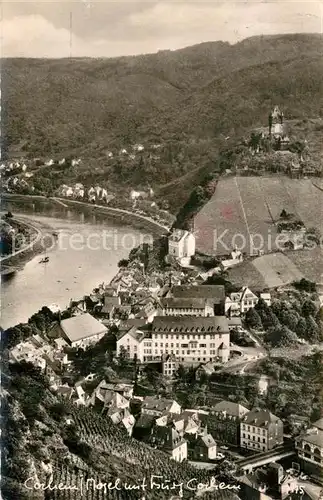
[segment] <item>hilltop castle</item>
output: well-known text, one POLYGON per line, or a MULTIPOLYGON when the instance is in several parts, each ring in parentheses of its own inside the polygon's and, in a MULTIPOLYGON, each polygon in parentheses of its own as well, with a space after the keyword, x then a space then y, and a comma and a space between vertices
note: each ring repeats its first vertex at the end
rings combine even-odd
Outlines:
POLYGON ((275 106, 273 111, 269 114, 269 118, 268 122, 269 128, 269 135, 271 136, 278 137, 282 137, 284 134, 284 126, 283 128, 284 115, 282 111, 280 111, 279 107, 275 106))

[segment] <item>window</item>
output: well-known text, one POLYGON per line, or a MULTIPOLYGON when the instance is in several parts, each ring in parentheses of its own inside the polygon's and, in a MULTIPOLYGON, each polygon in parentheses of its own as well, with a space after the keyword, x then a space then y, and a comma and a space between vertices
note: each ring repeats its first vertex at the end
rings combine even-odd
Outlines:
POLYGON ((200 347, 201 347, 205 348, 206 346, 206 344, 200 344, 199 348, 200 347))
POLYGON ((266 439, 264 437, 263 439, 263 443, 266 443, 266 439))

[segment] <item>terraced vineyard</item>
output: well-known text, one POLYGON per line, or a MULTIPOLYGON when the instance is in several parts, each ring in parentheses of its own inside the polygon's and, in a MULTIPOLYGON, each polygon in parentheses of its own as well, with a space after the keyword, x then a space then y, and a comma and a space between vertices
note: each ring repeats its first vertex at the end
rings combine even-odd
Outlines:
POLYGON ((316 227, 323 233, 323 192, 315 186, 315 179, 292 179, 281 175, 281 177, 234 177, 224 178, 219 181, 216 191, 211 199, 195 217, 194 228, 196 233, 197 249, 205 253, 222 255, 232 251, 235 246, 242 247, 244 252, 255 254, 250 244, 253 240, 255 249, 260 248, 265 252, 278 250, 280 242, 275 241, 278 235, 275 223, 283 209, 301 219, 307 228, 316 227))
MULTIPOLYGON (((88 457, 83 458, 73 455, 63 465, 61 461, 54 467, 52 484, 63 484, 69 487, 62 491, 56 490, 51 492, 49 498, 56 500, 104 500, 121 500, 125 499, 134 500, 142 499, 144 495, 147 500, 169 499, 172 495, 178 495, 179 487, 163 491, 157 488, 150 488, 150 481, 152 476, 160 476, 169 481, 178 485, 183 483, 183 498, 194 498, 195 492, 187 489, 187 482, 195 477, 198 482, 208 483, 213 471, 197 470, 185 462, 180 464, 171 460, 167 454, 152 448, 131 438, 122 430, 103 417, 86 408, 75 408, 71 407, 71 418, 76 428, 76 432, 82 441, 91 447, 91 451, 88 457), (134 490, 127 489, 127 485, 141 485, 144 477, 146 481, 146 487, 144 491, 140 488, 134 490), (118 477, 120 480, 119 489, 113 487, 118 477)), ((228 490, 219 493, 219 498, 235 500, 236 496, 228 490)))

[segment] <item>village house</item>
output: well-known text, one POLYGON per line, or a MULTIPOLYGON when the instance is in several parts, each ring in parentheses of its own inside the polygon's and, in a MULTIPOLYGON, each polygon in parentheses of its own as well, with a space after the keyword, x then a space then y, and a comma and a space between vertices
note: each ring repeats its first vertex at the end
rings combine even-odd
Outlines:
POLYGON ((137 420, 136 420, 133 431, 133 436, 137 439, 142 441, 149 442, 152 431, 155 425, 156 419, 156 417, 152 415, 145 414, 141 414, 137 420))
POLYGON ((157 426, 153 428, 152 435, 150 441, 152 446, 160 449, 170 455, 171 458, 176 461, 181 462, 187 458, 187 443, 178 433, 174 428, 168 427, 163 427, 157 426))
POLYGON ((301 466, 301 470, 308 474, 316 476, 322 480, 323 466, 323 417, 312 425, 312 427, 302 434, 296 439, 295 445, 299 461, 301 466))
POLYGON ((243 256, 241 251, 235 250, 234 250, 231 254, 229 259, 223 259, 220 264, 220 269, 224 271, 237 265, 242 262, 243 262, 243 256))
POLYGON ((195 255, 195 238, 194 234, 188 231, 183 230, 179 229, 174 229, 172 233, 168 239, 168 255, 176 258, 177 259, 189 258, 195 255))
POLYGON ((154 416, 159 417, 166 413, 177 414, 181 414, 181 408, 179 404, 174 400, 162 398, 158 398, 153 396, 146 396, 143 401, 141 409, 141 415, 150 415, 154 416))
POLYGON ((121 300, 119 296, 113 296, 105 295, 104 298, 104 302, 102 307, 100 311, 100 314, 108 319, 113 319, 114 314, 121 304, 121 300))
POLYGON ((93 406, 100 409, 102 412, 110 408, 121 409, 129 408, 130 404, 130 401, 117 392, 108 388, 106 383, 103 380, 94 390, 87 404, 89 406, 93 406))
POLYGON ((68 344, 72 347, 79 347, 84 348, 92 343, 94 343, 101 339, 107 332, 107 328, 103 324, 88 313, 84 313, 61 321, 50 330, 49 335, 52 338, 57 338, 61 337, 65 339, 68 344))
MULTIPOLYGON (((243 287, 240 291, 231 293, 225 300, 225 314, 228 316, 239 316, 244 314, 250 309, 254 308, 259 301, 259 297, 247 287, 243 287)), ((269 292, 267 293, 261 293, 260 297, 269 307, 271 304, 271 296, 269 292)))
POLYGON ((270 450, 275 447, 283 444, 283 422, 277 417, 267 410, 256 408, 247 413, 242 420, 240 428, 240 444, 241 448, 246 448, 252 450, 261 452, 270 450))
MULTIPOLYGON (((168 417, 167 421, 164 425, 169 425, 176 429, 176 430, 182 437, 185 435, 196 436, 201 433, 201 427, 200 422, 196 416, 197 415, 184 411, 179 414, 168 414, 167 417, 168 417)), ((162 425, 157 422, 156 420, 157 425, 162 425)))
POLYGON ((310 500, 311 497, 306 497, 305 492, 300 495, 296 493, 298 489, 298 483, 297 478, 292 476, 284 471, 283 466, 274 462, 269 464, 267 468, 260 468, 249 474, 245 474, 238 479, 239 484, 241 489, 239 495, 242 500, 271 500, 275 499, 280 500, 293 500, 298 498, 302 498, 302 500, 310 500))
POLYGON ((211 408, 209 413, 208 424, 208 429, 214 438, 218 441, 236 446, 240 446, 240 424, 242 420, 249 411, 249 410, 240 404, 229 401, 222 401, 211 408))
POLYGON ((161 357, 164 354, 172 354, 176 356, 180 362, 195 363, 219 360, 224 363, 228 361, 230 340, 229 329, 227 319, 223 316, 207 317, 173 316, 158 316, 153 319, 151 335, 152 343, 152 355, 161 357))
POLYGON ((200 461, 206 462, 210 460, 215 460, 217 456, 217 446, 215 441, 211 434, 203 434, 197 436, 192 439, 188 439, 188 455, 191 460, 200 461))
POLYGON ((149 332, 145 329, 141 328, 139 329, 135 326, 126 331, 122 331, 117 341, 117 357, 124 355, 129 359, 136 359, 140 362, 144 362, 152 359, 152 341, 150 337, 149 332))
POLYGON ((179 365, 179 363, 176 357, 175 356, 170 354, 171 355, 166 355, 162 356, 162 370, 163 376, 168 377, 173 379, 174 375, 178 369, 179 365))

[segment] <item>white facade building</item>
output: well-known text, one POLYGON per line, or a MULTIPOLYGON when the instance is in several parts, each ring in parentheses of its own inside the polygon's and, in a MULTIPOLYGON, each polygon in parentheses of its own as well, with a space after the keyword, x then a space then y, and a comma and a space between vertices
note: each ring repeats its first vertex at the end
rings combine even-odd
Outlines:
MULTIPOLYGON (((236 315, 245 314, 249 309, 254 308, 257 303, 259 299, 257 295, 251 291, 248 287, 243 287, 239 292, 235 292, 226 297, 225 304, 225 313, 235 316, 236 315)), ((271 302, 270 292, 265 294, 261 294, 260 297, 265 301, 268 306, 271 302)))
POLYGON ((230 336, 228 322, 224 316, 208 317, 157 316, 153 319, 151 337, 151 350, 153 358, 162 356, 164 354, 173 354, 181 362, 193 363, 218 361, 227 362, 229 357, 230 336))
POLYGON ((183 230, 179 229, 174 229, 172 233, 168 239, 168 253, 169 255, 178 259, 187 258, 195 255, 195 238, 194 234, 188 231, 183 230))
POLYGON ((119 356, 123 351, 129 359, 136 359, 140 362, 144 362, 152 358, 152 340, 148 336, 147 332, 143 332, 135 327, 133 327, 123 334, 121 336, 117 341, 117 356, 119 356))

